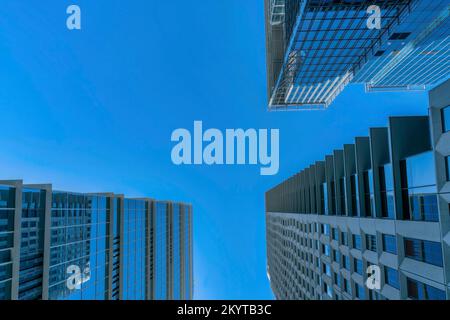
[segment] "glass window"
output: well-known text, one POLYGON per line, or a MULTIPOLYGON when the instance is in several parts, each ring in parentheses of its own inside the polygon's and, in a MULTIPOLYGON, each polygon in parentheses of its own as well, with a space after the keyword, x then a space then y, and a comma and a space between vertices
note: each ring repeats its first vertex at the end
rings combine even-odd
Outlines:
POLYGON ((395 288, 399 289, 399 276, 398 271, 388 267, 385 267, 385 283, 395 288))
POLYGON ((344 286, 344 291, 350 294, 351 293, 351 289, 350 282, 346 279, 345 278, 343 282, 344 286))
POLYGON ((331 298, 333 297, 332 288, 325 283, 324 284, 324 290, 329 297, 331 298))
POLYGON ((407 287, 408 297, 412 299, 419 300, 446 300, 446 296, 445 292, 434 287, 425 284, 418 281, 407 278, 407 287))
POLYGON ((338 241, 339 239, 339 235, 338 230, 337 228, 333 228, 332 231, 332 239, 338 241))
POLYGON ((362 275, 363 273, 363 265, 362 261, 358 259, 354 259, 354 271, 359 274, 362 275))
POLYGON ((358 216, 359 214, 359 204, 358 185, 358 178, 356 174, 355 174, 350 177, 351 201, 351 216, 358 216))
POLYGON ((355 291, 355 293, 357 298, 361 300, 364 300, 365 298, 365 291, 363 287, 357 284, 355 284, 356 293, 355 291))
POLYGON ((326 235, 327 236, 331 235, 330 234, 330 225, 326 224, 322 224, 321 226, 321 230, 322 234, 326 235))
POLYGON ((322 245, 322 254, 327 255, 325 256, 330 257, 331 252, 330 251, 330 246, 328 245, 322 245))
POLYGON ((352 236, 353 238, 353 247, 354 249, 361 250, 361 239, 360 235, 354 235, 352 236))
POLYGON ((405 239, 405 256, 412 259, 441 267, 443 266, 442 247, 440 243, 435 242, 425 241, 414 239, 405 239))
POLYGON ((395 236, 383 234, 382 238, 383 242, 383 251, 393 254, 397 254, 397 249, 396 238, 395 236))
POLYGON ((371 251, 376 252, 377 250, 376 236, 375 235, 371 235, 367 234, 366 237, 366 244, 367 250, 371 251))
POLYGON ((334 276, 334 284, 339 287, 340 287, 341 283, 341 278, 339 274, 335 273, 334 276))
POLYGON ((374 212, 374 199, 373 178, 373 170, 369 170, 364 172, 363 176, 364 186, 364 192, 365 216, 368 217, 372 216, 374 212))
POLYGON ((329 265, 327 264, 323 264, 323 273, 330 277, 331 277, 331 269, 329 265))
POLYGON ((442 109, 442 117, 443 131, 444 133, 450 131, 450 106, 448 106, 442 109))
POLYGON ((347 232, 342 232, 341 235, 342 241, 342 245, 347 246, 348 246, 348 243, 347 232))
POLYGON ((439 222, 438 215, 438 206, 437 189, 435 173, 435 164, 433 152, 429 151, 421 154, 410 157, 400 162, 402 192, 403 214, 403 219, 407 220, 439 222))
POLYGON ((450 156, 448 156, 445 158, 446 168, 446 175, 447 181, 450 181, 450 156))
POLYGON ((395 215, 394 195, 393 186, 393 179, 392 164, 387 164, 379 168, 380 184, 381 197, 382 211, 382 217, 389 219, 394 219, 395 215))
POLYGON ((349 257, 344 255, 343 258, 343 267, 348 270, 350 269, 350 261, 349 257))
POLYGON ((340 263, 340 254, 337 250, 333 250, 333 258, 335 262, 340 263))

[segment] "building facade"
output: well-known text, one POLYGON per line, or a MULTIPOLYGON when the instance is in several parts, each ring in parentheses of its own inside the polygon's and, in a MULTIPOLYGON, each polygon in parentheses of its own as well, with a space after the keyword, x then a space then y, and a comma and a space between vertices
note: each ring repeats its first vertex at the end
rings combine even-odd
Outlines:
POLYGON ((368 137, 357 137, 353 144, 348 144, 270 190, 266 194, 267 270, 273 292, 278 299, 349 299, 374 300, 382 299, 397 300, 410 299, 427 300, 450 299, 450 80, 430 92, 430 116, 393 117, 389 119, 389 126, 385 128, 372 128, 368 137))
POLYGON ((0 300, 189 300, 193 298, 192 206, 187 204, 149 199, 129 199, 117 194, 85 194, 55 191, 51 185, 25 185, 20 181, 0 181, 0 300))
POLYGON ((377 91, 423 90, 439 84, 448 79, 450 34, 450 3, 446 0, 359 0, 337 1, 313 0, 265 0, 267 57, 267 87, 270 110, 303 109, 319 109, 328 107, 349 83, 365 84, 367 92, 377 91))

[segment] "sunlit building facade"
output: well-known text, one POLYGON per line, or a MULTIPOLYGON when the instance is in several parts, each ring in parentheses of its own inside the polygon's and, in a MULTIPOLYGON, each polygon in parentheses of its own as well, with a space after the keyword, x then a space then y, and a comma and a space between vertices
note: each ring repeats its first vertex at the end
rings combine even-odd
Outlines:
POLYGON ((418 300, 441 300, 450 299, 450 130, 450 80, 430 92, 430 116, 393 117, 389 119, 389 126, 385 128, 371 128, 367 137, 357 137, 353 144, 348 144, 290 178, 266 193, 266 205, 267 269, 273 292, 278 299, 395 300, 413 299, 418 300), (378 270, 378 286, 367 286, 368 277, 373 275, 371 267, 378 270))
POLYGON ((110 193, 100 194, 86 194, 54 191, 51 185, 25 185, 20 181, 0 181, 0 300, 172 300, 191 300, 193 295, 192 224, 192 207, 187 204, 149 199, 128 199, 123 196, 110 193))
POLYGON ((365 0, 331 1, 319 0, 265 0, 267 56, 267 87, 270 110, 303 109, 322 109, 328 107, 349 83, 364 84, 368 92, 377 91, 423 90, 439 84, 448 79, 450 34, 450 5, 448 0, 383 0, 379 1, 365 0))

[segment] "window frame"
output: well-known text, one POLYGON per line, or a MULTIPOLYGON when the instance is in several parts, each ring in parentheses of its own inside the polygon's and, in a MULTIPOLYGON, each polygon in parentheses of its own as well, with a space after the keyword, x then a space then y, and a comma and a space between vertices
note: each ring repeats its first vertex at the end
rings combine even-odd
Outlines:
POLYGON ((442 129, 442 133, 445 133, 450 132, 450 126, 448 129, 446 125, 446 121, 445 112, 448 111, 449 113, 449 117, 450 115, 450 105, 447 106, 441 109, 441 115, 442 129))

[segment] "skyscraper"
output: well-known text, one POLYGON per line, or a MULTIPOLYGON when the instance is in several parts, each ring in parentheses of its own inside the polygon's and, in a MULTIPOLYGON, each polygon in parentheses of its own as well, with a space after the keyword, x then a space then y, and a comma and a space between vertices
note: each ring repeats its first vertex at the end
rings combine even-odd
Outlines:
POLYGON ((266 193, 267 261, 268 274, 273 292, 278 299, 390 299, 450 299, 450 96, 450 80, 430 92, 430 116, 393 117, 389 119, 389 128, 371 128, 369 137, 356 137, 354 144, 348 144, 290 178, 266 193))
POLYGON ((128 199, 121 195, 109 193, 99 194, 85 194, 55 191, 51 185, 25 185, 20 181, 0 181, 0 300, 141 300, 192 299, 193 292, 192 225, 192 207, 187 204, 149 199, 128 199))
POLYGON ((267 56, 267 86, 270 110, 303 109, 318 109, 328 107, 349 83, 365 84, 367 91, 412 90, 422 90, 438 84, 448 79, 450 57, 449 53, 450 37, 450 5, 448 0, 349 0, 337 1, 315 0, 265 0, 267 56))

